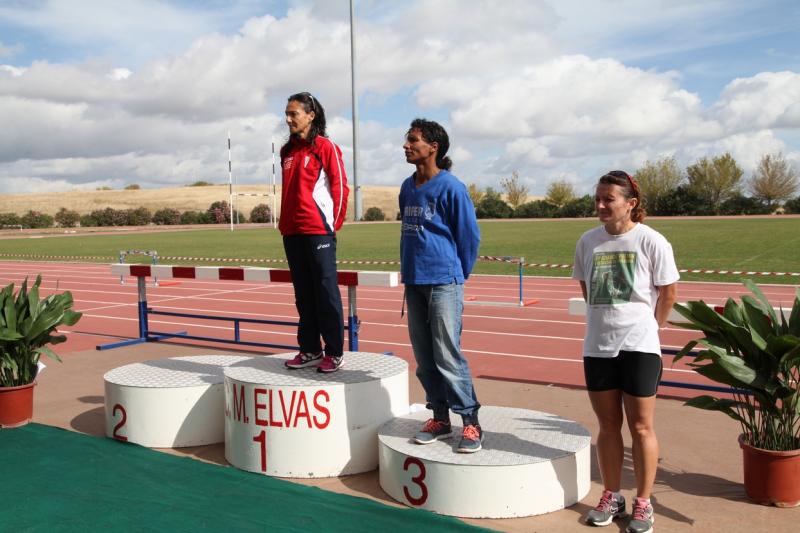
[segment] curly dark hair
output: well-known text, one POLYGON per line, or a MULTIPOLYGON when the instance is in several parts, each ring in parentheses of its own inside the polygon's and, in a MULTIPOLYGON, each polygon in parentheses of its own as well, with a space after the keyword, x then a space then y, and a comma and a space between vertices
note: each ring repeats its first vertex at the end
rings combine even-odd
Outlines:
POLYGON ((436 142, 438 146, 436 161, 437 168, 448 170, 452 167, 452 160, 445 155, 449 149, 449 138, 447 132, 441 125, 436 122, 420 118, 416 118, 411 123, 409 131, 415 129, 420 130, 425 141, 429 143, 436 142))

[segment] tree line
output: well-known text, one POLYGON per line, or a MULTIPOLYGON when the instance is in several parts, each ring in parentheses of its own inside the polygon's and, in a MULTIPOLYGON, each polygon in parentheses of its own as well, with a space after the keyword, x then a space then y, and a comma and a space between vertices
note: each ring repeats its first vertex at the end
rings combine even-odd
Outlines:
MULTIPOLYGON (((682 170, 673 156, 645 162, 633 175, 640 187, 644 207, 650 215, 667 216, 768 214, 779 212, 800 214, 800 179, 796 170, 782 154, 764 154, 749 179, 744 177, 744 172, 729 152, 715 157, 702 157, 682 170)), ((581 218, 594 216, 594 194, 578 196, 572 184, 565 180, 550 182, 544 199, 528 201, 528 188, 520 180, 518 172, 514 171, 511 176, 500 181, 501 192, 490 187, 481 191, 474 183, 467 186, 478 218, 581 218)), ((120 210, 109 207, 83 215, 62 207, 54 216, 30 210, 21 216, 14 213, 0 213, 0 227, 44 228, 53 227, 92 227, 115 226, 217 224, 230 223, 231 211, 227 201, 216 201, 205 211, 181 211, 167 207, 153 212, 144 207, 120 210)), ((271 221, 271 209, 265 203, 252 208, 249 217, 234 209, 234 220, 238 222, 267 223, 271 221)), ((369 207, 362 218, 366 221, 385 219, 384 213, 377 207, 369 207)), ((207 182, 197 182, 188 186, 204 186, 207 182)), ((125 189, 139 188, 134 184, 125 189)))
MULTIPOLYGON (((81 215, 76 211, 62 207, 54 216, 31 210, 21 216, 14 213, 0 213, 0 227, 45 228, 57 226, 66 228, 79 227, 134 226, 142 226, 151 224, 160 225, 227 224, 231 223, 231 210, 228 201, 215 201, 204 211, 187 210, 182 212, 173 208, 163 208, 152 212, 144 207, 125 209, 108 208, 95 210, 88 214, 81 215)), ((271 208, 265 204, 258 204, 250 212, 249 217, 235 209, 233 211, 234 220, 238 223, 250 222, 255 223, 271 223, 271 208)))
MULTIPOLYGON (((640 187, 644 207, 649 214, 661 216, 769 214, 779 212, 800 213, 800 196, 794 196, 800 189, 800 179, 796 170, 782 154, 764 154, 751 177, 745 179, 743 171, 729 152, 715 157, 702 157, 682 170, 673 156, 646 162, 632 174, 640 187)), ((483 191, 473 184, 468 187, 478 218, 536 218, 591 217, 594 213, 594 194, 578 196, 572 184, 565 180, 550 182, 544 199, 527 201, 528 189, 520 180, 519 175, 515 170, 510 177, 500 181, 502 193, 490 187, 483 191)))

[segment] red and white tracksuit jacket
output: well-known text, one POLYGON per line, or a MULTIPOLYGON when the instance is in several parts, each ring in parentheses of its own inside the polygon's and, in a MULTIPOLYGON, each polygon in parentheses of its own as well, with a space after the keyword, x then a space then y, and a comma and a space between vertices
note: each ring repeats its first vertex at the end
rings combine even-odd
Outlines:
POLYGON ((282 235, 333 235, 342 225, 346 215, 349 190, 340 148, 327 137, 317 136, 312 145, 304 140, 292 138, 281 154, 282 182, 282 203, 279 224, 279 229, 282 235))

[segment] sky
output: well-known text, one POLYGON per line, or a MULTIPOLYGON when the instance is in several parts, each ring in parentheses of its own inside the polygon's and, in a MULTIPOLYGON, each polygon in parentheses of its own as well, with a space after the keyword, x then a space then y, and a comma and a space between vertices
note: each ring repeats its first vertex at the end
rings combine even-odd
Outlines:
MULTIPOLYGON (((454 174, 466 183, 500 190, 500 181, 515 172, 532 195, 543 195, 551 182, 566 179, 580 195, 590 193, 597 178, 611 168, 634 171, 646 161, 674 156, 682 168, 702 157, 732 153, 749 178, 762 154, 781 153, 800 169, 800 3, 795 0, 403 0, 355 0, 358 114, 358 185, 398 185, 414 170, 403 158, 402 143, 410 121, 418 116, 438 121, 449 131, 454 174)), ((272 141, 279 147, 289 135, 282 115, 289 94, 311 91, 325 107, 330 137, 343 148, 352 185, 353 146, 349 1, 343 0, 125 0, 0 0, 0 194, 50 192, 136 185, 146 188, 181 186, 198 181, 228 183, 228 135, 230 131, 233 179, 240 184, 269 184, 272 176, 272 141)))

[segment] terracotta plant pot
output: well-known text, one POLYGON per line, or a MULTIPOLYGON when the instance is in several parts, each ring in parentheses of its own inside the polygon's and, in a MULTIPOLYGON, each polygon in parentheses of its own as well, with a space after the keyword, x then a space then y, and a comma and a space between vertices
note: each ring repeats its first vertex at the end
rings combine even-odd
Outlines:
POLYGON ((748 497, 757 503, 782 507, 794 507, 800 505, 800 449, 791 451, 773 451, 756 448, 744 442, 744 435, 739 435, 739 443, 743 453, 744 486, 748 497))
POLYGON ((13 387, 0 387, 0 427, 7 428, 11 428, 21 426, 27 424, 33 416, 33 389, 35 383, 13 387))

